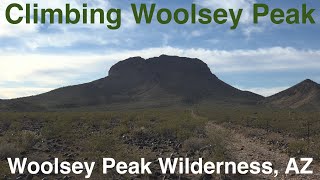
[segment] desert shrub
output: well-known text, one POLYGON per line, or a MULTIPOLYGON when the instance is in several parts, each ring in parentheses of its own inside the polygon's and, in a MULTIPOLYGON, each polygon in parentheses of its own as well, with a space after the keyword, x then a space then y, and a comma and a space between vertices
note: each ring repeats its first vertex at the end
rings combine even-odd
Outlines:
POLYGON ((119 137, 120 136, 124 134, 126 134, 130 132, 131 131, 127 128, 129 127, 123 126, 118 126, 114 128, 113 127, 112 131, 115 135, 119 137))
POLYGON ((82 145, 83 143, 82 147, 84 147, 87 151, 96 152, 107 152, 111 153, 116 150, 115 149, 118 142, 117 142, 115 137, 111 136, 110 136, 95 134, 83 140, 82 145))
POLYGON ((8 130, 11 125, 12 122, 10 120, 6 119, 0 119, 0 129, 4 131, 8 130))
POLYGON ((142 127, 138 129, 135 129, 132 133, 132 137, 136 139, 147 139, 155 137, 155 134, 151 131, 150 130, 143 127, 142 127))
POLYGON ((22 123, 19 121, 16 120, 12 122, 10 126, 10 130, 15 131, 20 131, 22 128, 22 123))
POLYGON ((64 118, 60 118, 62 119, 57 119, 53 121, 46 123, 44 127, 42 128, 41 133, 44 137, 49 139, 54 138, 61 136, 62 136, 67 139, 68 137, 72 135, 72 121, 71 123, 70 119, 64 118))
MULTIPOLYGON (((0 176, 3 177, 6 175, 8 175, 10 172, 8 165, 6 161, 0 161, 0 176)), ((3 179, 5 179, 4 177, 3 179)))
MULTIPOLYGON (((21 148, 17 145, 19 145, 19 142, 13 139, 8 138, 12 135, 9 136, 7 132, 4 136, 0 137, 0 145, 1 143, 0 150, 0 159, 4 159, 10 157, 12 157, 13 158, 18 156, 21 151, 21 148)), ((17 136, 13 136, 11 137, 15 137, 17 136)))
POLYGON ((19 151, 15 145, 14 143, 9 143, 2 140, 3 141, 0 141, 1 146, 0 147, 0 159, 5 159, 9 157, 14 158, 15 158, 19 155, 19 151))
POLYGON ((215 128, 213 129, 207 128, 207 132, 208 142, 209 144, 212 148, 212 159, 215 161, 225 161, 227 157, 227 154, 224 152, 228 151, 226 149, 227 144, 231 138, 230 137, 228 130, 227 130, 220 128, 215 128))
POLYGON ((194 152, 199 150, 203 148, 208 145, 208 139, 192 137, 184 141, 183 146, 183 148, 187 151, 192 151, 194 152))
POLYGON ((288 152, 290 156, 297 156, 305 154, 308 152, 308 142, 300 140, 296 140, 296 141, 289 142, 288 148, 288 152))
POLYGON ((57 135, 57 133, 54 133, 59 129, 55 128, 57 127, 50 124, 46 124, 46 126, 41 129, 41 133, 44 137, 48 139, 53 138, 55 138, 57 135))
POLYGON ((161 138, 162 137, 166 139, 175 139, 177 136, 178 130, 174 128, 162 128, 159 132, 158 130, 158 134, 161 138))
POLYGON ((23 131, 17 136, 20 136, 20 145, 24 150, 28 150, 33 147, 36 143, 40 141, 41 137, 34 132, 30 131, 23 131))
POLYGON ((30 149, 41 139, 39 135, 38 136, 35 132, 29 131, 13 132, 9 131, 11 132, 8 132, 2 137, 0 141, 1 147, 0 147, 3 154, 4 155, 9 153, 10 154, 18 154, 19 152, 31 150, 30 149))

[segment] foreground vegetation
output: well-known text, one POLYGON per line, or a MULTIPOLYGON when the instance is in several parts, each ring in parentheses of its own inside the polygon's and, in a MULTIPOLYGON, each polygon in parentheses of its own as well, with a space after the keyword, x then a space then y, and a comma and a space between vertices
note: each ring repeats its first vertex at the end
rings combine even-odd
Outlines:
MULTIPOLYGON (((320 148, 319 113, 295 112, 287 110, 279 110, 239 107, 196 106, 191 108, 158 109, 140 110, 121 112, 32 112, 28 113, 6 112, 0 113, 0 177, 17 177, 10 175, 6 157, 26 157, 39 162, 51 160, 55 157, 69 161, 79 161, 83 160, 99 162, 102 157, 112 157, 117 160, 128 161, 138 160, 143 157, 150 161, 154 161, 159 157, 187 157, 197 158, 202 157, 211 161, 217 161, 230 160, 231 156, 226 151, 226 143, 230 138, 225 130, 209 130, 205 127, 210 121, 232 129, 238 128, 249 136, 256 138, 261 138, 280 148, 286 153, 293 156, 307 156, 319 159, 320 148)), ((120 179, 117 173, 111 172, 107 177, 111 179, 120 179)), ((93 175, 93 179, 107 179, 98 172, 93 175)), ((53 176, 57 178, 70 178, 66 177, 53 176)), ((168 175, 166 178, 176 179, 168 175)), ((155 173, 158 167, 153 167, 155 173)), ((37 178, 45 177, 40 174, 37 178)), ((124 175, 124 179, 130 178, 124 175)), ((184 177, 192 179, 195 177, 184 177)))
MULTIPOLYGON (((194 118, 189 110, 174 109, 172 110, 145 110, 130 112, 78 112, 12 113, 9 112, 0 114, 0 160, 0 177, 10 177, 8 165, 6 163, 6 158, 11 157, 25 157, 40 162, 53 160, 54 156, 64 160, 72 161, 81 160, 100 162, 103 157, 112 157, 117 160, 128 161, 138 160, 143 157, 150 161, 154 161, 159 157, 164 157, 183 156, 187 154, 192 154, 192 156, 201 156, 212 159, 224 159, 224 147, 221 135, 213 132, 208 133, 205 129, 207 119, 203 118, 194 118), (200 149, 207 146, 213 148, 206 148, 206 155, 200 154, 200 149)), ((98 177, 103 173, 95 173, 97 179, 102 179, 106 177, 98 177)), ((111 178, 116 178, 117 174, 107 176, 111 178)))

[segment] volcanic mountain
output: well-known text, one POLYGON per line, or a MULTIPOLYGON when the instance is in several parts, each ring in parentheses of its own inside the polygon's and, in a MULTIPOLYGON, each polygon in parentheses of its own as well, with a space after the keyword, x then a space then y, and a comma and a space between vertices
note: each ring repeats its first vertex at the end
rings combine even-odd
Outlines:
POLYGON ((146 107, 155 106, 166 106, 176 104, 192 104, 197 103, 203 100, 209 100, 215 103, 220 103, 255 104, 263 99, 262 96, 249 92, 239 90, 223 82, 214 75, 202 60, 182 57, 161 55, 161 56, 148 59, 144 59, 140 57, 133 57, 119 62, 111 67, 107 77, 91 82, 84 84, 60 88, 46 93, 35 96, 9 100, 2 104, 2 108, 15 109, 34 108, 43 109, 76 108, 80 107, 113 105, 124 106, 131 104, 135 106, 142 106, 146 107))
POLYGON ((286 108, 290 108, 297 109, 295 108, 314 109, 320 109, 320 85, 317 83, 309 79, 307 79, 290 88, 276 94, 267 98, 266 98, 265 102, 275 107, 286 108))

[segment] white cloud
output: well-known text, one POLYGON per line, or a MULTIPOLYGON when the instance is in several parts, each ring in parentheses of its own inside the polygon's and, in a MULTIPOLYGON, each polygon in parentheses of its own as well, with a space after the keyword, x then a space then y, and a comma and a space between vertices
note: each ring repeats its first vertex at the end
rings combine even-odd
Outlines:
POLYGON ((94 44, 101 45, 111 44, 115 44, 119 43, 119 41, 115 39, 109 39, 107 40, 103 38, 103 37, 96 34, 91 34, 82 32, 78 32, 66 31, 62 33, 44 34, 39 34, 35 37, 25 37, 25 45, 32 50, 35 50, 42 47, 69 47, 75 44, 83 42, 89 43, 90 42, 94 42, 94 44))
MULTIPOLYGON (((1 0, 0 13, 0 17, 1 21, 0 26, 0 37, 18 37, 23 35, 26 36, 26 35, 38 32, 38 30, 40 26, 35 24, 26 24, 25 19, 19 24, 14 25, 7 22, 5 14, 6 14, 6 9, 8 5, 15 2, 17 3, 21 3, 24 1, 20 0, 15 1, 7 0, 3 0, 2 2, 1 0)), ((23 17, 25 16, 21 11, 13 10, 11 12, 11 16, 13 19, 17 19, 19 17, 23 17)))
POLYGON ((240 21, 240 23, 248 24, 248 23, 252 22, 252 8, 251 6, 257 1, 253 0, 229 0, 225 1, 217 0, 195 0, 195 2, 201 6, 208 8, 216 9, 218 8, 229 9, 233 9, 236 11, 240 9, 243 9, 242 15, 240 21))
MULTIPOLYGON (((240 20, 239 24, 243 24, 243 26, 237 28, 240 28, 242 33, 248 38, 254 33, 259 33, 263 32, 266 28, 265 23, 266 25, 267 19, 265 18, 260 18, 259 23, 259 25, 254 25, 253 22, 253 4, 257 3, 257 1, 255 0, 229 0, 225 1, 217 0, 194 0, 195 2, 196 3, 203 7, 215 9, 219 8, 228 9, 232 9, 237 13, 239 9, 243 9, 240 20)), ((230 15, 228 18, 228 22, 231 23, 232 21, 230 15)))
POLYGON ((18 37, 23 35, 32 34, 30 33, 35 33, 38 31, 39 25, 33 25, 24 23, 15 25, 10 24, 7 22, 4 22, 0 23, 0 37, 4 37, 2 36, 9 37, 18 37))
MULTIPOLYGON (((106 24, 82 24, 72 25, 60 24, 50 25, 28 24, 24 23, 17 25, 8 24, 5 20, 5 8, 11 3, 16 2, 22 4, 38 2, 40 8, 58 8, 65 9, 65 4, 69 2, 73 8, 81 9, 84 2, 73 0, 66 2, 62 0, 51 1, 43 0, 3 0, 0 9, 0 19, 2 20, 0 24, 0 37, 14 37, 18 43, 16 48, 20 50, 23 49, 27 51, 31 50, 36 51, 41 49, 50 47, 55 48, 66 48, 78 47, 83 44, 106 45, 111 45, 109 44, 120 46, 127 43, 123 41, 123 36, 126 38, 139 39, 133 31, 137 26, 135 22, 129 5, 122 9, 122 21, 121 28, 117 30, 109 30, 106 26, 106 24)), ((214 9, 219 8, 233 8, 235 9, 244 8, 240 23, 245 24, 244 26, 241 26, 239 32, 248 37, 253 33, 259 33, 263 32, 265 27, 261 24, 257 27, 248 24, 251 20, 251 7, 255 0, 233 0, 225 1, 211 0, 205 1, 199 0, 195 0, 198 5, 214 9)), ((103 0, 93 0, 88 2, 88 6, 94 8, 100 7, 106 10, 115 6, 113 6, 112 2, 103 0)), ((205 29, 212 26, 203 26, 204 29, 198 30, 185 29, 188 35, 187 40, 191 37, 199 37, 204 34, 205 29)), ((168 41, 178 37, 171 37, 167 35, 163 37, 163 45, 167 45, 168 41)), ((24 15, 24 11, 14 11, 13 13, 15 17, 24 15)), ((157 29, 156 35, 166 34, 167 33, 157 29)), ((154 38, 156 34, 152 33, 153 37, 146 35, 149 38, 154 38)))
POLYGON ((82 73, 90 72, 96 67, 98 63, 104 60, 104 56, 86 55, 87 56, 75 55, 40 55, 34 54, 14 55, 0 55, 0 82, 14 82, 18 83, 25 82, 32 82, 38 84, 49 85, 53 85, 57 86, 62 85, 70 79, 75 76, 79 76, 78 72, 80 71, 82 73))
MULTIPOLYGON (((38 9, 45 8, 53 8, 51 9, 60 8, 63 12, 68 2, 71 6, 71 7, 79 10, 83 9, 82 4, 87 3, 89 8, 101 8, 107 10, 112 7, 110 1, 100 0, 92 0, 88 2, 84 2, 73 0, 67 2, 63 0, 57 0, 53 1, 43 0, 3 0, 0 7, 0 17, 1 21, 0 26, 0 37, 13 37, 19 40, 19 49, 24 48, 34 50, 43 47, 68 47, 79 43, 80 42, 88 42, 99 45, 116 44, 120 42, 115 38, 105 36, 105 31, 111 31, 105 26, 108 24, 84 24, 80 23, 76 25, 56 24, 50 25, 32 24, 34 23, 26 24, 25 19, 19 24, 15 25, 8 23, 5 19, 5 11, 9 4, 14 3, 19 3, 25 8, 25 4, 30 3, 32 7, 32 3, 38 3, 38 9), (41 30, 41 27, 48 28, 45 30, 41 30)), ((122 11, 122 24, 121 29, 126 29, 135 27, 134 19, 127 9, 122 11)), ((25 10, 21 11, 20 11, 15 8, 11 11, 11 14, 14 19, 25 16, 25 10)), ((119 32, 112 31, 113 35, 117 33, 119 34, 121 30, 116 30, 119 32)), ((31 7, 31 17, 33 17, 33 11, 31 7)), ((88 18, 90 20, 90 12, 88 18)))
POLYGON ((257 87, 253 88, 237 87, 239 89, 248 91, 253 92, 260 95, 267 97, 273 95, 286 89, 290 87, 284 86, 286 87, 275 87, 265 88, 257 87))
POLYGON ((164 33, 162 36, 162 46, 167 46, 171 38, 172 37, 168 34, 164 33))
POLYGON ((265 28, 263 24, 262 25, 260 24, 255 26, 251 25, 253 26, 249 26, 247 27, 242 29, 243 34, 248 38, 250 38, 253 33, 259 33, 263 32, 265 28))
POLYGON ((35 95, 52 90, 52 88, 46 88, 28 87, 15 87, 13 88, 0 88, 0 98, 3 99, 9 99, 19 97, 23 97, 28 96, 35 95))
POLYGON ((191 36, 194 37, 198 37, 202 35, 202 32, 198 30, 195 30, 191 32, 191 36))
MULTIPOLYGON (((163 54, 183 56, 201 59, 208 64, 213 73, 219 72, 220 74, 225 73, 245 72, 246 73, 267 72, 272 73, 276 71, 284 72, 293 70, 316 71, 320 68, 320 50, 300 50, 292 48, 277 47, 251 50, 236 50, 230 51, 222 50, 196 49, 184 49, 171 47, 167 46, 168 47, 150 48, 140 50, 114 51, 109 51, 104 54, 97 55, 89 54, 54 55, 50 54, 43 55, 39 54, 4 54, 0 55, 0 81, 2 84, 0 88, 0 96, 5 97, 9 97, 8 92, 8 87, 2 82, 10 83, 10 91, 14 91, 14 87, 18 87, 16 93, 13 92, 11 97, 18 97, 26 95, 20 89, 24 87, 33 88, 38 92, 47 91, 41 88, 47 88, 51 89, 67 85, 80 83, 99 78, 107 74, 107 70, 116 62, 134 56, 141 56, 145 58, 149 58, 163 54), (27 84, 22 87, 21 84, 27 84)), ((248 87, 244 89, 253 91, 260 94, 267 95, 271 94, 283 88, 270 88, 248 87)))
MULTIPOLYGON (((168 47, 152 48, 134 51, 124 51, 118 54, 120 57, 141 56, 146 58, 156 56, 163 54, 183 56, 189 57, 198 58, 206 62, 211 67, 214 72, 251 72, 274 71, 292 70, 301 69, 315 69, 320 68, 320 50, 299 50, 289 47, 283 47, 261 48, 253 50, 233 50, 229 51, 225 50, 214 50, 198 48, 198 49, 190 48, 192 49, 187 49, 175 48, 167 46, 168 47)), ((113 56, 117 55, 116 52, 113 56)))

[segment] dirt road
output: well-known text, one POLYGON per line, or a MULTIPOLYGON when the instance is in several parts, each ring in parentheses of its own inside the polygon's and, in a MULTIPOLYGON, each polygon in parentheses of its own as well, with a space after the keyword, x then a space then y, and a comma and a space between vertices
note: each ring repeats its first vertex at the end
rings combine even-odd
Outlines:
MULTIPOLYGON (((241 133, 244 132, 246 127, 241 127, 241 132, 239 129, 231 128, 227 128, 217 123, 211 121, 207 125, 207 130, 212 131, 222 130, 228 132, 228 139, 226 147, 228 154, 233 161, 237 162, 244 161, 249 163, 256 161, 261 163, 267 161, 272 162, 274 170, 278 170, 278 175, 274 178, 275 174, 267 175, 262 174, 256 175, 248 175, 237 177, 236 179, 284 179, 296 180, 315 179, 320 179, 320 173, 319 164, 314 161, 309 169, 312 169, 314 174, 312 175, 300 175, 290 174, 286 175, 285 173, 290 157, 279 149, 277 149, 273 146, 261 141, 261 140, 249 137, 241 133)), ((191 116, 194 118, 206 118, 200 116, 191 109, 191 116)), ((298 167, 301 167, 305 164, 298 164, 298 167)))
POLYGON ((270 175, 262 175, 264 174, 256 175, 247 175, 240 179, 288 179, 293 180, 316 179, 320 179, 319 173, 319 166, 314 163, 310 169, 313 169, 314 173, 313 175, 292 175, 294 174, 285 175, 285 171, 290 158, 287 154, 282 152, 279 150, 272 148, 268 145, 259 141, 260 140, 250 138, 246 136, 234 129, 228 129, 224 127, 213 122, 209 122, 207 126, 208 130, 214 131, 218 129, 228 131, 230 139, 227 144, 227 149, 232 160, 238 162, 243 161, 248 162, 252 162, 256 161, 261 162, 269 161, 273 163, 274 170, 278 170, 278 176, 273 178, 274 174, 270 175))

